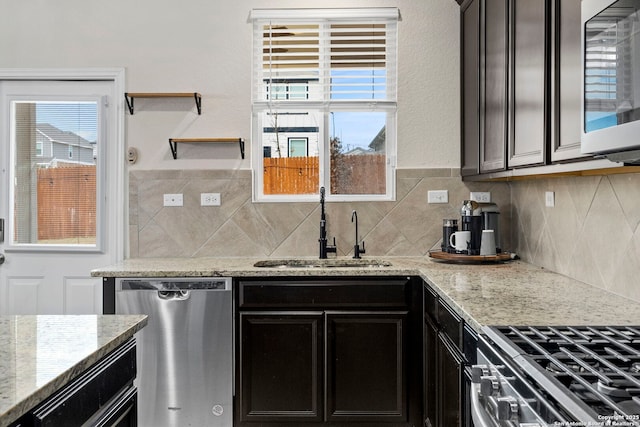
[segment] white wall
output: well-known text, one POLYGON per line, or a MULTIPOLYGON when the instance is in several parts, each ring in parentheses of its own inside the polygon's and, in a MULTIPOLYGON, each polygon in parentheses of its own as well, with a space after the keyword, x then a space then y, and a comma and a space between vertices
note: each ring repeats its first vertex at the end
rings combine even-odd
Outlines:
MULTIPOLYGON (((398 168, 459 168, 459 8, 454 0, 280 0, 245 0, 241 1, 203 0, 172 1, 168 0, 60 0, 55 2, 44 0, 14 1, 0 0, 0 68, 45 68, 122 67, 126 68, 127 92, 200 92, 203 96, 203 115, 197 116, 192 101, 156 101, 136 100, 138 109, 134 116, 127 115, 127 144, 139 149, 139 161, 132 169, 248 169, 250 165, 250 147, 244 161, 239 158, 237 146, 179 147, 186 158, 172 159, 167 140, 171 137, 244 137, 250 144, 251 26, 247 20, 251 9, 281 7, 348 7, 397 6, 401 13, 399 55, 398 168), (187 155, 190 149, 201 150, 202 155, 187 155)), ((117 100, 123 106, 124 98, 117 100)))

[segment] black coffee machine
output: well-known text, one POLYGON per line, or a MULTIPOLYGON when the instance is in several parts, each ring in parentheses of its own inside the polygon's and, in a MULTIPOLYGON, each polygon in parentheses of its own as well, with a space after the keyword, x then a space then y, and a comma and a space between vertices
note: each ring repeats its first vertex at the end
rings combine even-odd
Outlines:
POLYGON ((471 239, 468 251, 468 255, 476 255, 480 254, 481 239, 483 230, 494 230, 494 234, 496 243, 496 253, 502 253, 499 226, 499 209, 495 203, 480 203, 470 200, 464 200, 461 210, 461 230, 471 232, 471 239))

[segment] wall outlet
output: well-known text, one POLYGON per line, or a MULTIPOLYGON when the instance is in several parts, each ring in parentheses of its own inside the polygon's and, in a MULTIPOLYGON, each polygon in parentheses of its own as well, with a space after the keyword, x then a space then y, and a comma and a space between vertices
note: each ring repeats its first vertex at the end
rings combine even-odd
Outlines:
POLYGON ((201 206, 220 206, 221 204, 220 193, 201 193, 201 206))
POLYGON ((490 203, 491 201, 491 193, 489 192, 470 192, 470 200, 475 201, 481 203, 490 203))
POLYGON ((163 197, 163 205, 166 206, 183 206, 183 194, 164 194, 163 197))
POLYGON ((555 207, 555 195, 553 191, 548 191, 546 192, 545 193, 545 206, 548 207, 555 207))
POLYGON ((448 203, 448 190, 431 190, 433 191, 428 191, 428 203, 448 203))

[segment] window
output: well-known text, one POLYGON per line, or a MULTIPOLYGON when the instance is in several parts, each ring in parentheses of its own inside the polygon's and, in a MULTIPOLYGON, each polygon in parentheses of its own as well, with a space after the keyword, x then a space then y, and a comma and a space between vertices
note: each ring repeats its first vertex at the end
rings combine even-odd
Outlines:
POLYGON ((308 157, 308 138, 289 138, 288 142, 289 146, 289 150, 288 157, 308 157))
POLYGON ((99 106, 95 96, 85 97, 67 97, 54 100, 27 99, 23 95, 20 100, 12 100, 10 104, 11 142, 14 160, 12 209, 14 229, 10 239, 15 246, 58 246, 94 249, 97 243, 97 164, 94 153, 99 134, 99 106))
POLYGON ((397 25, 399 13, 396 8, 373 8, 369 9, 292 9, 254 10, 251 15, 254 33, 252 118, 253 134, 252 167, 254 175, 254 201, 316 201, 320 186, 325 187, 328 200, 393 200, 395 196, 397 25))

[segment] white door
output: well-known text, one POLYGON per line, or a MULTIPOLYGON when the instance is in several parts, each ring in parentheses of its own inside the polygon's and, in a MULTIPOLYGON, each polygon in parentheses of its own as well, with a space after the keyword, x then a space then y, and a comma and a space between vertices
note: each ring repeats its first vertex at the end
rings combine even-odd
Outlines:
POLYGON ((0 239, 0 252, 4 257, 4 263, 0 265, 0 314, 97 314, 102 312, 102 279, 89 277, 91 269, 114 263, 123 257, 122 241, 124 233, 121 185, 123 169, 117 166, 117 153, 122 153, 117 114, 123 114, 116 102, 116 82, 112 80, 0 80, 0 217, 4 223, 0 239))

